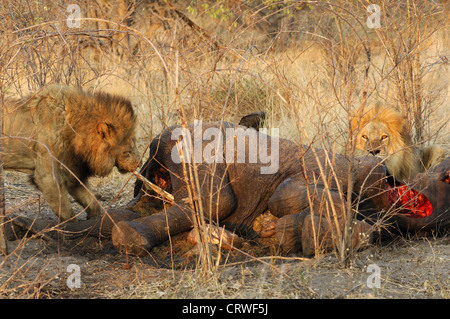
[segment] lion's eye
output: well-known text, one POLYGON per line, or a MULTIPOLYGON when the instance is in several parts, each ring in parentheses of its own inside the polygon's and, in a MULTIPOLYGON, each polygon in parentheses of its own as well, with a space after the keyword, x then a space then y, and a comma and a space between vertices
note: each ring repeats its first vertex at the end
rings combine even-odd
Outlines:
POLYGON ((389 136, 385 134, 381 136, 381 140, 385 140, 385 139, 389 138, 389 136))
POLYGON ((362 137, 362 139, 366 140, 369 138, 367 137, 369 136, 365 135, 360 136, 362 137))

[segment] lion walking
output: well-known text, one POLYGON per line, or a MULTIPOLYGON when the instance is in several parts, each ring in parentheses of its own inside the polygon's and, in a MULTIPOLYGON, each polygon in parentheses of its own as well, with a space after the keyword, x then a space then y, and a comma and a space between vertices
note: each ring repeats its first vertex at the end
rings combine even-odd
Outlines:
POLYGON ((351 121, 352 131, 357 132, 356 139, 356 145, 357 153, 369 154, 383 158, 388 169, 396 178, 403 180, 409 180, 415 177, 419 173, 424 171, 436 165, 445 158, 445 152, 441 147, 434 145, 421 149, 413 144, 406 119, 397 111, 390 107, 386 107, 380 104, 377 104, 362 114, 360 109, 351 121))
POLYGON ((93 176, 107 176, 115 165, 121 173, 134 171, 138 164, 138 159, 133 141, 136 118, 131 103, 125 98, 104 93, 89 93, 77 88, 59 85, 50 85, 42 90, 23 99, 7 101, 3 113, 3 130, 2 134, 3 150, 2 158, 5 169, 20 171, 30 174, 31 180, 42 193, 45 199, 58 217, 62 220, 71 219, 74 215, 69 199, 69 194, 87 210, 88 219, 100 214, 100 208, 88 185, 88 177, 93 176))

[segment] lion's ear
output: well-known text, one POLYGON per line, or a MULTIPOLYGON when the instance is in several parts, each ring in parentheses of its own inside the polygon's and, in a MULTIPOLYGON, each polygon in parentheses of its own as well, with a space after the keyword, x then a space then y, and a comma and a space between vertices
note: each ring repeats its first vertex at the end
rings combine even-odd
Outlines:
POLYGON ((111 129, 109 125, 105 123, 101 123, 97 125, 97 131, 100 136, 104 139, 109 139, 111 136, 111 129))

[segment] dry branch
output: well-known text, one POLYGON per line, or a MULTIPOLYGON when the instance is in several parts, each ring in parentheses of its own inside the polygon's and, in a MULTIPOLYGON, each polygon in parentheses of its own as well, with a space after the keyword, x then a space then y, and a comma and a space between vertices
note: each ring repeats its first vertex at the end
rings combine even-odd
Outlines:
POLYGON ((173 195, 164 190, 155 184, 151 182, 137 171, 136 170, 133 174, 141 181, 143 182, 146 187, 151 189, 161 196, 162 198, 171 204, 174 204, 174 199, 173 195))
MULTIPOLYGON (((5 215, 5 198, 4 189, 3 166, 3 162, 1 156, 2 146, 0 142, 0 252, 6 256, 8 253, 8 248, 6 235, 4 227, 5 215)), ((0 105, 0 137, 3 130, 3 109, 0 105)))

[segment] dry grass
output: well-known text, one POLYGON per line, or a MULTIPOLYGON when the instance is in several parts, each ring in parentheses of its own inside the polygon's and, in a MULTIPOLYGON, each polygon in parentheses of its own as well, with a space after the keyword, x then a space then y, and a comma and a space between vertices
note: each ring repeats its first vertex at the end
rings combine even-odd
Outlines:
MULTIPOLYGON (((241 6, 225 5, 228 11, 218 17, 212 12, 223 2, 214 0, 208 10, 200 4, 192 10, 184 10, 186 2, 180 1, 173 5, 119 1, 116 7, 105 1, 79 1, 82 17, 81 28, 68 29, 66 6, 62 1, 5 1, 0 7, 2 37, 0 41, 0 96, 22 96, 49 83, 58 82, 125 95, 133 101, 139 115, 138 146, 142 153, 146 151, 149 141, 167 126, 200 119, 206 121, 223 119, 236 123, 242 115, 258 110, 267 111, 266 127, 280 128, 280 136, 302 143, 340 153, 353 154, 348 123, 353 110, 375 99, 380 99, 399 108, 407 115, 414 130, 415 142, 420 144, 439 143, 449 147, 450 104, 448 7, 427 1, 401 2, 378 1, 383 12, 381 29, 367 29, 365 2, 344 0, 331 3, 312 1, 300 6, 290 1, 269 2, 269 6, 240 0, 241 6), (187 23, 178 12, 184 12, 193 24, 187 23)), ((204 278, 194 271, 153 270, 166 278, 156 283, 146 276, 146 264, 137 260, 133 274, 114 266, 104 274, 133 283, 133 288, 115 293, 116 289, 98 288, 109 297, 131 298, 136 297, 280 297, 377 296, 385 297, 401 295, 413 298, 416 294, 449 297, 448 281, 439 282, 440 252, 448 259, 448 243, 431 245, 427 255, 433 265, 431 279, 420 273, 419 260, 409 282, 404 284, 394 273, 386 274, 383 289, 369 292, 348 282, 339 286, 343 291, 319 292, 317 278, 345 277, 345 271, 337 270, 337 265, 367 265, 370 253, 347 254, 348 243, 343 236, 330 262, 322 258, 300 265, 293 261, 274 263, 288 278, 261 262, 250 266, 243 264, 222 268, 215 263, 216 253, 209 249, 198 269, 207 264, 207 272, 215 275, 204 278), (410 283, 426 277, 426 288, 410 283), (402 287, 407 289, 403 294, 395 292, 402 287)), ((103 194, 106 205, 122 205, 130 194, 129 177, 114 172, 105 180, 95 179, 92 184, 103 194), (117 191, 124 186, 126 190, 116 199, 117 191)), ((31 287, 38 282, 44 288, 54 281, 33 276, 24 281, 31 287)), ((16 297, 7 279, 1 279, 0 293, 16 297)), ((21 289, 21 297, 43 297, 41 289, 21 289)), ((366 277, 362 266, 349 270, 350 278, 366 277)), ((349 201, 333 205, 345 205, 349 222, 354 216, 349 201)), ((188 181, 196 193, 194 166, 188 181)), ((71 296, 62 284, 60 296, 71 296)), ((381 249, 373 248, 376 254, 382 254, 381 249)), ((60 263, 62 256, 56 254, 56 258, 60 263)), ((90 271, 93 280, 96 272, 90 271)))

